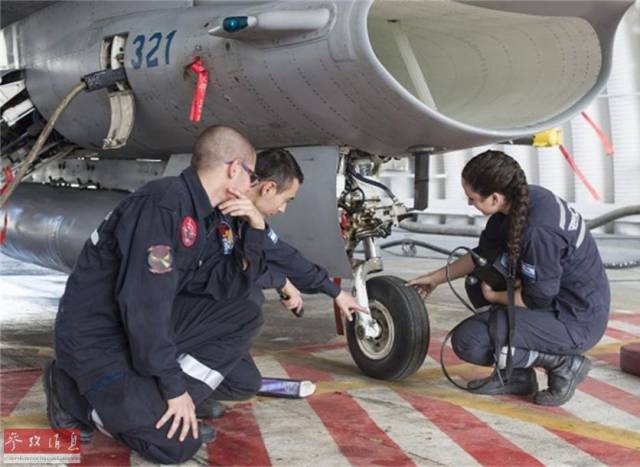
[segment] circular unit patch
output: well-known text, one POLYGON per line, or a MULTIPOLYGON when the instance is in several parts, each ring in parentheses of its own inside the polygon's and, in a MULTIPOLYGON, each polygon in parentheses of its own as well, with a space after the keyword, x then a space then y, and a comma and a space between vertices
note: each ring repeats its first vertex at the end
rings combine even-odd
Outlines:
POLYGON ((197 223, 194 218, 190 216, 187 216, 182 219, 180 231, 180 236, 181 242, 184 247, 188 248, 192 247, 195 243, 197 239, 198 231, 198 227, 197 223))

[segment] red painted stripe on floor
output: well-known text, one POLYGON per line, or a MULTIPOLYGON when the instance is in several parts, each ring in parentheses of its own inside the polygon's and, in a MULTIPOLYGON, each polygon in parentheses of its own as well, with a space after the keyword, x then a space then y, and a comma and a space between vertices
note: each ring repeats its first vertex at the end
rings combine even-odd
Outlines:
POLYGON ((624 341, 629 340, 634 340, 638 338, 638 336, 631 334, 621 330, 610 327, 608 327, 605 332, 605 336, 606 335, 611 338, 624 341))
POLYGON ((640 417, 640 398, 604 382, 588 377, 584 382, 579 385, 580 390, 604 402, 630 414, 636 417, 640 417))
POLYGON ((296 348, 296 351, 311 353, 330 350, 333 350, 347 347, 347 342, 337 342, 339 343, 316 344, 301 346, 296 348))
MULTIPOLYGON (((560 437, 575 447, 597 459, 605 464, 614 466, 618 465, 623 466, 640 465, 640 452, 636 450, 627 448, 592 438, 582 436, 577 434, 555 429, 547 428, 548 431, 560 437)), ((552 413, 564 418, 580 421, 579 417, 561 407, 552 407, 532 406, 530 410, 547 413, 552 413)), ((514 396, 503 396, 513 401, 519 400, 514 396)), ((586 381, 579 386, 581 391, 586 383, 586 381)))
POLYGON ((470 455, 483 465, 514 465, 523 466, 542 465, 539 461, 512 443, 487 424, 463 408, 451 403, 416 395, 403 391, 397 391, 401 396, 411 404, 470 455))
POLYGON ((94 438, 90 443, 81 445, 81 462, 73 465, 84 466, 94 466, 98 467, 105 466, 109 466, 126 467, 131 465, 130 457, 132 452, 127 446, 106 436, 96 431, 94 431, 94 438))
POLYGON ((325 381, 329 381, 334 379, 330 373, 319 370, 312 368, 296 364, 279 362, 280 364, 285 370, 293 378, 310 380, 316 382, 325 381))
POLYGON ((216 429, 216 441, 207 446, 209 461, 209 465, 220 466, 270 466, 271 462, 261 434, 260 429, 250 403, 244 403, 236 405, 221 418, 216 420, 212 423, 216 429))
POLYGON ((627 323, 640 325, 640 312, 631 314, 621 313, 611 313, 609 319, 612 320, 617 320, 627 322, 627 323))
POLYGON ((39 378, 42 372, 40 369, 8 369, 0 371, 0 416, 4 417, 9 416, 18 404, 39 378))
MULTIPOLYGON (((428 350, 428 355, 437 362, 440 363, 440 355, 443 339, 444 341, 444 336, 441 338, 432 338, 428 350)), ((466 363, 458 357, 457 356, 450 346, 450 340, 444 350, 444 362, 447 367, 461 364, 466 363)))
POLYGON ((607 465, 616 466, 635 466, 640 465, 640 451, 619 446, 604 442, 591 438, 584 437, 576 434, 557 430, 549 430, 571 444, 607 465))
MULTIPOLYGON (((342 453, 352 465, 361 466, 379 465, 388 466, 414 466, 414 462, 403 451, 379 426, 375 424, 364 409, 348 394, 338 392, 331 394, 323 394, 309 397, 307 401, 317 414, 340 449, 342 453)), ((314 381, 332 379, 328 373, 288 364, 282 364, 290 377, 298 379, 313 379, 314 381)))
POLYGON ((589 357, 597 359, 617 368, 620 368, 620 357, 619 350, 615 352, 599 353, 590 354, 589 357))

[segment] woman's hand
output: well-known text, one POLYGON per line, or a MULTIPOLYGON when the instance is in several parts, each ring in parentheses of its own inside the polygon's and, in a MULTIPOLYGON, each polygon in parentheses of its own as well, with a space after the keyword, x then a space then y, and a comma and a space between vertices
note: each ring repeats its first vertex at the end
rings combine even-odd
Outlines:
POLYGON ((423 300, 427 299, 439 284, 439 283, 435 278, 433 274, 427 274, 411 279, 405 285, 415 287, 423 300))
POLYGON ((180 443, 184 441, 191 430, 194 439, 198 437, 198 425, 195 412, 195 405, 187 391, 181 395, 167 401, 168 409, 156 425, 156 429, 159 429, 166 424, 173 417, 173 421, 167 434, 167 438, 171 439, 180 427, 182 428, 179 438, 180 443))
POLYGON ((484 299, 490 303, 494 303, 498 302, 496 295, 496 293, 492 288, 490 285, 485 282, 481 282, 481 289, 484 299))
MULTIPOLYGON (((507 292, 502 290, 501 292, 493 290, 489 284, 482 282, 481 285, 481 290, 484 297, 489 303, 507 305, 508 301, 507 292)), ((522 296, 521 282, 519 279, 514 282, 514 304, 519 307, 526 308, 526 306, 523 301, 522 296)))

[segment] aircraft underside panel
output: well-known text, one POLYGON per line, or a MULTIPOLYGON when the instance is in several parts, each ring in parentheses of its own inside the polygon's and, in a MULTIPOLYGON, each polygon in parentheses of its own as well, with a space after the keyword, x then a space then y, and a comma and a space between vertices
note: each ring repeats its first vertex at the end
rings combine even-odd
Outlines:
MULTIPOLYGON (((7 207, 8 230, 6 240, 1 249, 3 253, 20 260, 63 271, 71 270, 85 242, 109 211, 132 190, 153 179, 163 176, 178 175, 189 163, 189 155, 178 155, 167 164, 150 162, 107 160, 103 161, 73 160, 43 168, 32 175, 31 180, 37 181, 54 180, 61 186, 50 186, 39 183, 24 183, 18 186, 7 207)), ((332 276, 351 277, 352 273, 345 251, 345 244, 340 234, 336 201, 336 168, 339 150, 335 147, 306 147, 302 148, 290 148, 303 169, 305 180, 293 202, 289 204, 286 214, 274 217, 268 221, 278 236, 304 252, 307 258, 326 267, 332 276)))
POLYGON ((294 201, 288 205, 286 213, 272 218, 268 221, 280 237, 302 251, 308 259, 327 268, 333 277, 352 277, 352 270, 347 257, 344 253, 345 245, 340 233, 336 203, 336 167, 338 159, 338 147, 305 147, 303 148, 289 148, 299 163, 305 175, 304 181, 294 201))
MULTIPOLYGON (((110 157, 165 157, 171 153, 189 152, 197 134, 210 124, 223 123, 239 128, 259 147, 326 145, 347 145, 378 154, 400 154, 415 146, 432 147, 437 151, 474 146, 525 136, 561 123, 590 102, 604 86, 609 72, 614 31, 631 1, 537 1, 464 3, 367 0, 353 1, 196 2, 191 6, 122 14, 119 10, 101 6, 102 19, 93 12, 93 2, 55 4, 11 26, 13 36, 21 38, 20 62, 25 69, 27 91, 38 111, 48 119, 64 95, 83 75, 103 69, 104 43, 117 36, 124 44, 120 58, 135 99, 135 119, 127 147, 106 152, 110 157), (188 119, 197 77, 188 67, 198 58, 210 75, 200 122, 188 119), (253 17, 258 29, 219 34, 223 19, 233 16, 253 17), (314 30, 303 30, 297 19, 327 19, 314 30), (276 29, 258 26, 274 18, 284 18, 276 29)), ((109 129, 110 109, 106 90, 79 95, 55 126, 70 141, 98 151, 109 129)))

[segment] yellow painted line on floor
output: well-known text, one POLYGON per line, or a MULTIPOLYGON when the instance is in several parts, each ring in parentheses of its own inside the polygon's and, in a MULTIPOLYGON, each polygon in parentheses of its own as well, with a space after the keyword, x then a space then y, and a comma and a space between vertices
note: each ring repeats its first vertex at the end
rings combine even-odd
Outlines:
POLYGON ((3 417, 0 420, 0 429, 17 428, 49 428, 49 423, 46 414, 42 413, 30 413, 28 414, 3 417))
POLYGON ((418 385, 417 381, 411 384, 379 382, 373 385, 368 382, 350 381, 340 381, 318 382, 316 394, 326 394, 349 391, 357 389, 376 387, 386 387, 390 389, 410 392, 414 394, 444 401, 465 408, 477 409, 491 414, 505 416, 515 420, 534 424, 548 429, 568 432, 585 437, 632 449, 640 449, 640 433, 608 426, 546 411, 531 405, 524 407, 520 404, 495 399, 487 396, 469 395, 462 393, 458 390, 424 385, 418 385))
POLYGON ((50 357, 53 357, 54 351, 52 347, 48 346, 36 346, 22 345, 6 344, 2 343, 4 344, 0 344, 0 350, 9 350, 26 351, 31 352, 30 356, 33 356, 33 354, 50 357))
MULTIPOLYGON (((354 366, 348 379, 317 382, 317 394, 328 394, 334 392, 343 392, 362 388, 385 387, 395 390, 408 391, 420 396, 425 396, 452 403, 461 407, 481 410, 488 413, 505 416, 517 420, 542 426, 548 429, 568 432, 585 437, 632 449, 640 449, 640 433, 608 426, 594 422, 584 421, 572 416, 565 416, 548 411, 531 403, 524 405, 497 399, 489 396, 471 395, 454 388, 434 385, 432 381, 439 371, 439 378, 444 378, 439 368, 426 369, 401 382, 387 382, 362 376, 356 379, 353 378, 354 366)), ((277 352, 277 359, 305 364, 316 369, 336 374, 330 367, 342 368, 344 364, 312 354, 303 354, 292 352, 277 352)), ((461 374, 477 367, 463 363, 454 373, 461 374)))
POLYGON ((585 353, 588 355, 592 355, 596 356, 601 353, 609 353, 618 352, 622 346, 629 344, 636 343, 640 343, 640 339, 630 339, 608 344, 604 344, 598 345, 585 353))

